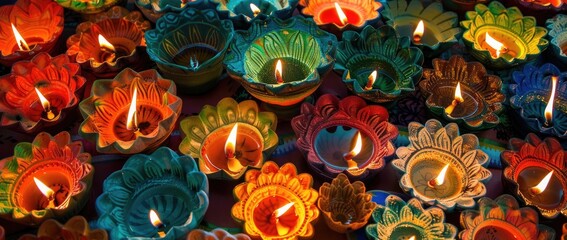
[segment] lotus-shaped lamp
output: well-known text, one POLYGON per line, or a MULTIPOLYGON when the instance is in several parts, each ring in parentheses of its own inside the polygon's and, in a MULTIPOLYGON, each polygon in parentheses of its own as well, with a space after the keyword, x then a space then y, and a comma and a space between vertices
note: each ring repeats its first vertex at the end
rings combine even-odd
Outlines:
POLYGON ((85 16, 90 15, 94 15, 103 12, 116 5, 119 5, 127 1, 123 0, 55 0, 53 1, 66 8, 85 15, 85 16))
POLYGON ((533 131, 557 137, 563 139, 567 138, 567 72, 561 72, 554 64, 545 64, 539 67, 528 63, 521 71, 515 71, 512 76, 513 83, 509 85, 510 90, 513 95, 510 99, 511 106, 516 110, 526 125, 533 131), (557 77, 556 89, 554 93, 552 104, 550 110, 548 107, 553 90, 553 76, 557 77))
POLYGON ((38 134, 32 142, 22 142, 17 144, 14 149, 14 156, 3 160, 3 167, 0 172, 0 217, 20 224, 31 225, 38 225, 51 218, 62 220, 75 215, 84 207, 89 198, 94 169, 91 163, 91 155, 84 152, 81 141, 71 142, 71 135, 66 131, 53 136, 43 132, 38 134))
POLYGON ((182 100, 176 96, 176 86, 172 81, 162 78, 154 69, 143 71, 138 73, 130 69, 125 69, 113 79, 105 79, 97 80, 93 83, 91 95, 78 105, 84 120, 79 129, 79 134, 88 140, 95 143, 97 151, 103 153, 111 153, 132 154, 155 149, 168 138, 175 127, 177 119, 181 112, 182 100), (134 103, 135 109, 131 110, 134 103))
POLYGON ((80 100, 79 93, 86 81, 85 77, 80 76, 80 66, 75 63, 71 63, 69 59, 66 55, 60 55, 52 58, 48 53, 40 53, 34 57, 31 61, 21 61, 13 65, 11 74, 0 77, 0 112, 2 112, 2 117, 0 122, 0 126, 19 125, 18 128, 28 133, 38 132, 42 127, 54 125, 64 119, 70 109, 76 106, 80 100))
POLYGON ((488 162, 489 156, 479 149, 479 140, 474 134, 466 134, 460 135, 458 126, 454 123, 449 123, 444 127, 439 121, 432 119, 427 121, 425 125, 415 122, 410 123, 408 127, 410 144, 406 147, 399 147, 396 152, 398 158, 392 161, 393 167, 403 173, 400 183, 402 189, 421 201, 429 205, 434 205, 448 211, 452 211, 456 207, 460 209, 473 208, 475 204, 475 199, 484 196, 487 190, 484 184, 491 178, 491 172, 484 167, 488 162))
POLYGON ((553 18, 549 18, 546 22, 549 36, 551 38, 551 42, 552 50, 554 54, 559 60, 565 64, 567 64, 567 15, 561 14, 556 14, 553 18))
POLYGON ((387 1, 383 13, 384 18, 387 19, 387 25, 394 27, 401 36, 406 37, 412 40, 413 45, 419 47, 427 57, 433 57, 440 54, 458 42, 458 36, 462 33, 458 25, 458 17, 456 13, 444 10, 441 2, 433 2, 428 5, 424 6, 422 1, 418 0, 413 0, 409 1, 403 0, 394 0, 392 1, 387 1), (422 21, 423 31, 420 33, 416 32, 420 21, 422 21))
POLYGON ((503 103, 505 99, 505 95, 501 92, 502 82, 500 78, 494 75, 488 75, 483 65, 478 62, 467 62, 460 56, 452 56, 449 60, 433 59, 433 69, 426 69, 424 72, 424 79, 419 83, 421 91, 427 98, 425 103, 428 109, 435 115, 451 122, 455 122, 464 127, 471 130, 476 130, 494 127, 500 123, 500 119, 498 115, 503 110, 503 103), (453 102, 458 94, 463 99, 453 106, 453 102), (456 89, 459 84, 459 93, 456 89), (448 111, 449 107, 453 110, 448 111))
POLYGON ((147 50, 150 57, 157 65, 161 73, 166 77, 173 80, 183 92, 193 94, 206 92, 216 86, 223 72, 223 61, 228 48, 234 37, 234 32, 232 22, 219 19, 215 11, 209 9, 200 11, 192 8, 186 8, 180 13, 167 13, 157 21, 156 29, 146 32, 146 38, 148 46, 147 50))
POLYGON ((316 221, 319 215, 319 211, 316 205, 318 194, 316 190, 312 188, 313 181, 312 176, 306 173, 298 174, 295 166, 291 163, 287 163, 279 167, 276 163, 269 161, 264 164, 261 170, 252 169, 246 172, 245 181, 234 188, 233 193, 238 202, 232 207, 231 214, 236 221, 244 224, 244 232, 253 238, 260 238, 268 240, 285 239, 291 240, 312 238, 314 234, 314 228, 312 222, 316 221))
POLYGON ((380 103, 394 101, 415 90, 414 83, 418 81, 422 75, 423 54, 418 48, 410 46, 409 38, 405 37, 400 37, 395 29, 389 26, 383 26, 376 29, 371 26, 366 26, 361 33, 350 31, 344 32, 342 40, 339 44, 337 51, 337 56, 335 70, 342 72, 342 80, 351 91, 358 96, 370 101, 380 103), (374 70, 377 73, 372 77, 374 70))
POLYGON ((372 218, 377 223, 366 226, 366 233, 369 239, 409 239, 413 237, 416 239, 431 239, 446 240, 455 239, 457 232, 457 228, 451 224, 445 222, 445 216, 443 210, 436 207, 431 207, 427 209, 423 208, 420 201, 414 198, 410 199, 407 203, 399 197, 395 195, 389 195, 385 201, 385 206, 378 205, 376 209, 372 214, 372 218))
POLYGON ((68 48, 66 54, 79 63, 84 70, 91 72, 97 77, 102 78, 112 78, 119 72, 128 67, 137 70, 148 69, 150 65, 146 52, 146 42, 143 33, 151 27, 150 22, 145 20, 140 12, 136 11, 129 12, 126 8, 116 6, 103 13, 99 14, 90 21, 83 22, 77 26, 75 34, 68 38, 66 43, 68 48))
POLYGON ((185 8, 201 9, 206 9, 211 7, 211 3, 207 0, 136 0, 134 2, 147 19, 154 23, 166 13, 171 12, 177 13, 181 12, 185 8))
POLYGON ((63 31, 64 23, 63 9, 51 0, 17 0, 14 5, 8 5, 0 6, 0 14, 2 17, 0 20, 0 46, 0 64, 10 66, 16 62, 30 59, 39 53, 44 52, 50 52, 56 43, 63 31), (22 37, 26 44, 17 38, 16 32, 22 37))
POLYGON ((559 141, 553 138, 547 138, 542 141, 535 134, 531 133, 523 140, 514 138, 510 140, 509 146, 510 150, 503 151, 501 155, 502 162, 507 166, 504 170, 503 175, 507 181, 512 187, 512 191, 522 200, 528 205, 535 206, 545 218, 555 218, 560 214, 567 216, 567 166, 566 153, 559 141), (540 188, 541 192, 534 192, 533 188, 539 186, 539 184, 552 171, 548 182, 540 188))
POLYGON ((278 144, 278 137, 276 133, 277 119, 276 114, 269 112, 260 112, 257 103, 252 100, 247 100, 240 103, 231 98, 224 98, 215 106, 206 105, 197 116, 192 116, 182 120, 180 126, 185 136, 179 147, 181 152, 194 158, 198 158, 200 171, 211 177, 238 179, 244 174, 248 166, 256 168, 260 168, 278 144), (230 134, 237 125, 234 155, 238 162, 233 167, 226 155, 225 148, 230 134))
POLYGON ((209 232, 199 229, 192 230, 187 237, 186 240, 251 240, 251 239, 248 235, 240 233, 234 235, 229 233, 220 227, 209 232))
POLYGON ((135 239, 144 240, 157 239, 170 240, 183 238, 191 230, 197 227, 204 216, 209 204, 208 195, 208 182, 206 176, 199 171, 194 160, 187 156, 180 156, 172 150, 166 147, 161 147, 149 155, 140 154, 134 155, 127 160, 122 169, 110 174, 103 183, 103 193, 96 199, 96 207, 99 217, 97 223, 99 227, 108 230, 110 234, 110 239, 135 239))
POLYGON ((352 180, 364 180, 374 175, 385 166, 384 158, 394 153, 395 148, 392 142, 398 135, 398 130, 396 126, 388 122, 389 116, 387 110, 381 106, 375 105, 367 105, 362 98, 355 96, 350 96, 340 100, 333 95, 327 94, 320 97, 314 105, 305 102, 301 108, 301 114, 292 119, 291 124, 298 139, 296 143, 298 148, 306 155, 308 164, 316 174, 326 179, 333 179, 340 173, 345 173, 352 180), (359 152, 355 153, 356 145, 359 145, 359 152))
POLYGON ((341 173, 330 183, 326 182, 320 187, 319 192, 318 206, 322 213, 327 225, 332 230, 340 233, 344 233, 356 230, 365 226, 377 205, 372 200, 372 195, 367 193, 364 183, 357 181, 351 184, 346 175, 341 173))
POLYGON ((484 64, 487 68, 501 69, 511 67, 534 60, 542 52, 546 49, 549 43, 544 37, 548 33, 545 28, 536 26, 536 21, 534 17, 524 17, 517 7, 505 8, 499 1, 492 1, 488 6, 481 4, 477 4, 474 11, 467 12, 466 16, 466 20, 461 21, 461 25, 465 30, 463 37, 464 44, 469 48, 471 55, 484 64))
POLYGON ((538 215, 536 211, 528 207, 520 208, 515 198, 510 195, 502 195, 493 200, 485 197, 478 200, 478 210, 466 210, 461 213, 460 219, 460 223, 464 230, 459 233, 459 239, 467 240, 480 239, 527 239, 550 240, 555 239, 555 231, 551 228, 545 225, 539 224, 538 215))
POLYGON ((248 31, 238 31, 224 62, 229 75, 240 82, 247 92, 261 101, 273 105, 286 107, 300 103, 314 92, 322 84, 322 79, 333 67, 337 41, 334 35, 320 30, 314 22, 298 15, 286 20, 282 20, 272 16, 263 21, 254 21, 248 31), (278 60, 282 65, 278 75, 276 68, 278 60))
POLYGON ((216 7, 217 12, 222 19, 230 19, 237 29, 247 29, 250 25, 250 23, 256 19, 264 19, 268 16, 273 16, 282 19, 287 19, 292 16, 293 13, 298 4, 298 0, 210 0, 216 7))
POLYGON ((53 219, 50 219, 42 223, 38 230, 36 235, 27 234, 20 237, 19 240, 75 240, 79 239, 86 240, 108 240, 108 235, 106 231, 102 229, 97 229, 91 230, 87 221, 84 217, 80 216, 75 216, 70 219, 63 225, 53 219))

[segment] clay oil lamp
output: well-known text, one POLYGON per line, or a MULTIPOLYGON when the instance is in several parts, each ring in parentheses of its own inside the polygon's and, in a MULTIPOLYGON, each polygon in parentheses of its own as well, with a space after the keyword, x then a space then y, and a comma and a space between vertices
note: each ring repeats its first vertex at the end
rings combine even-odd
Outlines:
POLYGON ((373 220, 377 223, 366 226, 366 234, 369 239, 409 239, 413 240, 442 239, 446 240, 455 239, 457 232, 457 228, 451 224, 445 222, 445 214, 440 208, 432 207, 424 209, 421 202, 417 199, 413 198, 406 202, 396 195, 389 195, 385 201, 385 205, 378 205, 372 216, 373 220))
POLYGON ((135 3, 139 10, 143 13, 146 18, 155 23, 160 18, 166 13, 171 12, 178 13, 186 8, 201 9, 205 9, 210 8, 212 4, 207 0, 135 0, 134 4, 135 3))
POLYGON ((530 64, 524 66, 523 70, 514 72, 512 78, 514 82, 510 85, 510 89, 513 95, 510 100, 511 106, 513 107, 530 130, 548 135, 555 136, 563 139, 567 137, 567 86, 565 82, 567 78, 567 72, 560 72, 560 70, 552 64, 545 64, 540 67, 530 64))
POLYGON ((18 240, 75 240, 79 239, 86 240, 108 240, 108 235, 106 231, 101 229, 97 229, 91 230, 87 221, 84 217, 80 216, 75 216, 70 219, 63 225, 53 219, 50 219, 42 223, 38 230, 36 235, 28 234, 21 236, 18 240))
POLYGON ((76 33, 67 39, 67 54, 75 61, 81 65, 82 69, 92 73, 97 77, 102 78, 112 78, 119 72, 127 67, 137 70, 147 69, 150 65, 146 52, 146 45, 144 36, 144 32, 150 28, 150 22, 143 19, 143 15, 137 11, 130 12, 123 7, 115 6, 105 12, 99 14, 90 21, 83 22, 77 26, 76 33))
POLYGON ((201 11, 191 8, 186 8, 180 14, 168 13, 159 19, 155 29, 147 32, 146 37, 148 47, 147 51, 153 61, 157 63, 158 68, 165 77, 174 81, 183 93, 194 94, 203 93, 217 86, 223 72, 223 60, 234 35, 233 24, 228 20, 220 20, 215 11, 209 9, 201 11))
POLYGON ((550 240, 555 239, 555 231, 551 228, 545 225, 539 224, 538 213, 533 209, 528 207, 520 208, 516 199, 510 195, 502 195, 493 200, 485 197, 478 200, 478 210, 466 210, 461 213, 460 220, 460 224, 463 229, 459 234, 459 239, 468 240, 493 239, 531 239, 550 240))
POLYGON ((333 67, 337 41, 334 35, 320 30, 314 22, 298 15, 286 20, 271 17, 264 21, 254 21, 248 31, 237 31, 231 50, 227 55, 224 63, 230 76, 240 82, 247 92, 256 98, 265 103, 264 108, 276 113, 280 117, 286 115, 294 115, 302 101, 313 93, 322 84, 322 79, 333 67))
POLYGON ((292 119, 291 124, 298 139, 296 143, 299 150, 303 152, 312 171, 317 175, 326 179, 333 179, 340 173, 344 173, 352 180, 364 180, 374 175, 385 166, 384 158, 394 153, 394 146, 392 142, 398 135, 397 127, 388 122, 389 115, 386 109, 377 105, 367 105, 363 99, 356 96, 350 96, 340 100, 333 95, 327 94, 320 97, 314 105, 305 102, 301 109, 301 114, 292 119))
POLYGON ((379 12, 382 8, 382 4, 380 1, 372 0, 344 0, 340 1, 330 0, 301 0, 300 5, 304 8, 300 11, 304 16, 311 17, 320 28, 334 34, 339 38, 341 37, 343 31, 348 30, 359 31, 366 26, 373 26, 377 24, 380 19, 380 14, 379 12))
POLYGON ((567 12, 567 0, 508 0, 503 2, 509 5, 518 7, 523 13, 527 15, 531 15, 535 17, 538 25, 544 25, 545 21, 558 14, 567 12))
POLYGON ((466 62, 461 56, 455 55, 448 60, 436 59, 433 60, 433 69, 424 69, 424 79, 419 83, 421 92, 427 97, 426 104, 428 110, 436 116, 444 119, 450 122, 455 122, 466 129, 477 130, 495 127, 501 122, 498 114, 502 111, 505 95, 501 92, 502 82, 500 78, 494 75, 488 75, 483 65, 478 62, 466 62))
POLYGON ((532 17, 524 17, 517 7, 505 8, 499 1, 493 1, 487 6, 483 4, 477 4, 474 11, 467 12, 466 19, 460 23, 465 30, 463 37, 463 42, 468 48, 471 55, 486 66, 487 68, 502 69, 511 67, 534 60, 546 49, 549 43, 544 37, 547 33, 546 29, 542 27, 536 26, 536 20, 532 17))
POLYGON ((558 14, 551 18, 546 21, 546 22, 552 48, 552 50, 557 59, 561 61, 562 63, 567 64, 567 15, 562 14, 558 14))
POLYGON ((84 152, 81 141, 71 142, 71 135, 66 131, 53 136, 43 132, 38 134, 32 142, 19 142, 14 149, 14 156, 3 160, 0 164, 2 168, 0 172, 0 185, 4 186, 0 189, 0 217, 20 224, 31 225, 38 225, 51 218, 60 219, 66 219, 78 213, 85 205, 90 195, 90 191, 94 170, 91 164, 91 155, 84 152))
POLYGON ((138 73, 130 69, 125 69, 113 79, 106 79, 96 80, 93 84, 91 95, 78 105, 84 120, 79 129, 79 134, 88 140, 95 143, 97 151, 101 153, 111 153, 132 154, 155 149, 169 137, 174 128, 181 111, 182 100, 176 96, 176 87, 172 81, 164 79, 154 70, 147 70, 138 73))
POLYGON ((284 0, 286 1, 278 0, 209 0, 216 5, 216 11, 218 12, 221 19, 231 19, 236 29, 247 29, 252 21, 256 19, 264 19, 268 16, 273 16, 282 19, 286 19, 292 16, 293 13, 298 4, 298 0, 284 0))
POLYGON ((19 0, 13 5, 8 5, 0 6, 0 11, 2 14, 0 21, 0 47, 0 64, 10 66, 16 62, 30 59, 41 52, 45 52, 49 53, 55 45, 63 31, 64 18, 63 13, 63 8, 57 5, 54 1, 48 0, 19 0))
POLYGON ((458 18, 456 13, 444 10, 441 2, 432 2, 431 4, 424 6, 421 0, 412 0, 408 2, 405 0, 395 0, 386 2, 383 14, 385 19, 387 19, 387 25, 394 27, 401 37, 408 37, 413 45, 420 48, 426 57, 433 57, 440 54, 458 42, 457 36, 462 32, 458 25, 458 18))
POLYGON ((565 158, 566 153, 560 142, 553 138, 547 138, 542 141, 534 133, 527 134, 526 141, 514 138, 510 140, 509 146, 510 150, 502 151, 501 158, 506 167, 503 176, 510 185, 513 192, 523 202, 538 209, 542 216, 549 218, 555 218, 561 214, 567 216, 567 162, 565 158))
POLYGON ((319 195, 318 206, 323 216, 328 227, 335 232, 344 233, 354 231, 365 226, 376 207, 376 203, 373 202, 371 194, 367 193, 364 183, 357 181, 351 184, 346 175, 341 173, 330 183, 324 182, 319 191, 319 195))
POLYGON ((39 131, 43 128, 55 125, 59 123, 65 118, 69 111, 77 105, 80 100, 79 96, 86 79, 80 75, 80 66, 75 63, 71 63, 69 59, 66 55, 60 55, 52 58, 48 53, 40 53, 29 61, 22 61, 18 62, 12 66, 12 70, 10 74, 0 77, 0 111, 2 114, 0 126, 5 126, 16 125, 16 129, 29 133, 34 133, 39 131))
POLYGON ((314 227, 312 222, 316 221, 319 216, 319 211, 316 205, 318 194, 316 190, 312 188, 313 181, 312 176, 306 173, 298 174, 295 166, 291 163, 287 163, 280 167, 275 162, 266 162, 260 170, 253 169, 246 172, 245 181, 234 188, 233 193, 238 202, 232 207, 231 214, 236 221, 243 224, 245 233, 253 238, 272 239, 287 239, 291 240, 312 238, 314 234, 314 227))
POLYGON ((120 170, 112 173, 104 180, 102 194, 96 199, 96 209, 99 217, 97 221, 98 226, 109 231, 110 239, 134 239, 145 240, 156 239, 171 240, 184 238, 189 231, 197 227, 203 218, 209 204, 208 195, 208 182, 206 176, 199 171, 194 160, 187 156, 180 156, 172 150, 166 147, 162 147, 154 151, 151 155, 139 154, 131 156, 120 170))
POLYGON ((393 167, 403 173, 400 182, 400 187, 412 196, 429 205, 434 205, 450 212, 457 208, 462 209, 473 208, 476 204, 475 199, 484 196, 487 190, 485 184, 491 177, 491 172, 483 166, 488 164, 489 156, 479 148, 479 142, 476 135, 470 134, 460 135, 458 126, 454 122, 443 126, 439 121, 432 119, 427 121, 425 125, 415 122, 410 123, 408 127, 410 144, 406 147, 399 147, 396 152, 398 158, 392 161, 393 167))
POLYGON ((269 112, 260 112, 256 102, 252 100, 248 100, 238 103, 233 98, 224 98, 215 106, 206 105, 197 116, 192 116, 181 120, 180 127, 185 136, 179 147, 181 152, 194 158, 198 158, 199 170, 211 178, 232 179, 238 179, 244 174, 248 166, 259 169, 278 144, 278 137, 276 133, 277 119, 276 114, 269 112))
POLYGON ((231 234, 221 228, 216 228, 209 232, 206 231, 201 229, 192 230, 187 237, 186 240, 251 240, 251 239, 248 235, 240 233, 236 234, 231 234))
POLYGON ((342 73, 342 80, 351 91, 358 96, 370 101, 379 103, 390 102, 398 99, 416 90, 413 83, 418 82, 422 75, 423 54, 417 47, 411 47, 407 37, 400 37, 394 28, 387 26, 383 26, 376 29, 371 26, 366 26, 359 35, 359 33, 352 31, 344 31, 342 40, 339 44, 337 51, 337 56, 335 70, 342 73))
POLYGON ((90 17, 95 14, 103 12, 116 5, 120 5, 127 0, 55 0, 55 2, 64 7, 71 10, 82 14, 86 17, 90 17))

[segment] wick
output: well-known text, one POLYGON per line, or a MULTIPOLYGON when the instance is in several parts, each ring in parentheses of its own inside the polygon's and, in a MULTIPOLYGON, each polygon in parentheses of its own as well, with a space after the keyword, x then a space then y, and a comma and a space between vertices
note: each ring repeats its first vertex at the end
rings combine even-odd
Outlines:
POLYGON ((435 178, 434 178, 428 181, 428 187, 433 188, 434 188, 439 185, 439 184, 435 178))
POLYGON ((355 156, 349 152, 349 153, 344 154, 344 156, 343 157, 347 164, 348 168, 348 170, 353 170, 358 169, 358 165, 357 162, 352 159, 355 156))
POLYGON ((414 44, 415 43, 417 44, 421 43, 422 38, 423 37, 418 34, 414 34, 413 37, 414 44))
POLYGON ((454 99, 448 107, 446 107, 445 112, 447 115, 451 115, 451 114, 454 110, 455 108, 461 101, 457 99, 454 99))
POLYGON ((46 109, 46 116, 48 120, 53 120, 55 118, 55 114, 50 110, 52 109, 46 109))

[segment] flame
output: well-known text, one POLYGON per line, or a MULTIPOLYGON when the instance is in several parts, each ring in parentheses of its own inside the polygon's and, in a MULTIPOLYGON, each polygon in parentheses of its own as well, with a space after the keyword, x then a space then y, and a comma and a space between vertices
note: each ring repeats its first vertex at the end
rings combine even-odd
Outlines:
POLYGON ((335 8, 339 19, 342 24, 342 25, 346 25, 348 23, 348 19, 344 12, 338 3, 339 2, 335 2, 335 8))
POLYGON ((163 224, 160 219, 156 212, 152 209, 151 209, 149 213, 149 218, 151 223, 154 227, 158 228, 162 227, 163 224))
POLYGON ((433 186, 438 186, 443 184, 444 183, 447 170, 448 170, 449 164, 446 164, 439 173, 437 177, 431 181, 430 185, 433 186))
POLYGON ((256 4, 250 3, 250 8, 252 11, 254 15, 255 18, 259 13, 260 15, 261 10, 255 5, 256 4))
POLYGON ((273 212, 274 217, 277 218, 281 217, 284 214, 294 205, 294 202, 291 202, 277 209, 273 212))
POLYGON ((534 187, 530 188, 530 190, 532 194, 539 194, 543 192, 546 188, 554 172, 553 170, 552 170, 534 187))
POLYGON ((362 146, 362 141, 360 132, 358 132, 356 138, 355 144, 351 151, 347 154, 352 157, 351 158, 351 159, 360 153, 362 146))
POLYGON ((423 20, 420 20, 413 34, 414 41, 416 42, 420 42, 422 37, 424 33, 424 24, 423 20))
POLYGON ((236 123, 233 127, 225 144, 225 154, 227 157, 228 158, 234 158, 235 149, 236 143, 237 134, 238 130, 238 123, 236 123))
POLYGON ((101 48, 105 48, 113 52, 117 52, 116 51, 113 45, 109 42, 108 42, 106 38, 104 38, 100 33, 98 36, 98 41, 101 48))
POLYGON ((276 62, 275 72, 274 70, 276 80, 278 84, 280 84, 284 82, 283 80, 282 73, 283 73, 282 68, 282 64, 281 60, 278 59, 277 64, 276 62))
POLYGON ((550 2, 552 6, 556 7, 557 8, 561 6, 563 4, 561 0, 551 0, 550 2))
POLYGON ((137 103, 137 87, 134 87, 134 91, 132 97, 132 99, 127 116, 127 121, 126 128, 129 130, 137 130, 137 118, 136 114, 137 110, 136 111, 137 103))
POLYGON ((42 106, 46 112, 50 111, 50 104, 49 102, 39 90, 36 86, 35 88, 36 94, 37 94, 42 105, 42 106))
POLYGON ((378 72, 379 71, 375 70, 368 76, 368 79, 367 83, 365 87, 365 90, 371 90, 374 83, 377 77, 378 73, 378 72))
POLYGON ((500 42, 495 39, 488 34, 488 32, 486 32, 485 35, 485 42, 492 48, 496 50, 496 58, 500 57, 501 52, 504 48, 504 47, 503 43, 500 42))
POLYGON ((453 98, 459 102, 463 102, 464 100, 462 96, 460 84, 460 82, 458 82, 455 92, 455 97, 453 98))
POLYGON ((21 51, 29 51, 30 49, 27 43, 23 37, 21 35, 13 24, 13 22, 11 25, 13 33, 15 37, 18 47, 21 51))
POLYGON ((552 84, 551 94, 545 109, 544 113, 545 121, 546 125, 550 125, 552 123, 553 117, 553 108, 555 96, 556 89, 558 78, 557 76, 551 76, 552 84))
POLYGON ((42 194, 49 199, 51 199, 55 193, 54 192, 53 190, 46 185, 41 181, 35 177, 33 178, 35 183, 42 194))
POLYGON ((411 236, 408 240, 415 240, 415 236, 411 236))

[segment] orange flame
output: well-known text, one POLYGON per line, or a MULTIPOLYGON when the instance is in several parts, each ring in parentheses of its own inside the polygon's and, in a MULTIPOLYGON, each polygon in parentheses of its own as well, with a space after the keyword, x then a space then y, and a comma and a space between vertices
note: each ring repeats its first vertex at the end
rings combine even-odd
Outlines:
POLYGON ((136 117, 137 108, 136 110, 137 104, 137 87, 134 87, 134 91, 132 97, 132 99, 127 116, 127 121, 126 128, 129 130, 138 130, 137 116, 136 117))
POLYGON ((273 212, 274 217, 278 218, 282 216, 284 214, 294 205, 294 202, 291 202, 277 209, 273 212))
POLYGON ((35 89, 37 96, 38 96, 42 106, 46 112, 50 110, 50 104, 49 102, 39 90, 36 86, 35 89))
POLYGON ((273 212, 273 216, 275 217, 276 229, 279 236, 282 236, 287 234, 290 230, 290 228, 281 224, 279 221, 279 217, 280 217, 288 211, 294 204, 294 202, 291 202, 277 209, 273 212))
POLYGON ((420 20, 413 34, 413 37, 414 41, 419 43, 421 40, 424 33, 424 24, 423 20, 420 20))
POLYGON ((554 172, 552 169, 536 186, 530 188, 530 192, 535 195, 535 194, 539 194, 543 192, 546 188, 554 172))
POLYGON ((55 192, 41 181, 35 177, 34 176, 34 181, 40 191, 46 198, 51 199, 52 199, 55 192))
POLYGON ((378 72, 379 71, 375 70, 368 76, 368 79, 367 83, 365 87, 365 90, 371 90, 374 83, 377 77, 378 73, 378 72))
POLYGON ((240 162, 236 157, 235 155, 236 149, 236 142, 238 130, 238 123, 236 123, 233 127, 229 135, 225 144, 225 155, 227 159, 227 166, 230 171, 235 172, 239 172, 242 170, 243 166, 240 162))
POLYGON ((149 217, 151 224, 155 227, 159 228, 163 226, 163 224, 160 219, 156 212, 152 209, 151 209, 149 213, 149 217))
POLYGON ((250 8, 252 11, 255 18, 258 14, 260 14, 261 11, 254 3, 250 3, 250 8))
POLYGON ((447 106, 445 109, 445 113, 449 115, 453 112, 454 108, 460 103, 464 102, 464 98, 462 96, 460 84, 460 82, 458 82, 457 86, 456 86, 454 99, 451 103, 451 105, 447 106))
POLYGON ((344 156, 345 161, 347 162, 348 168, 350 170, 357 169, 358 167, 356 161, 352 160, 353 158, 359 154, 362 148, 362 144, 361 133, 359 132, 357 132, 356 139, 352 139, 356 141, 355 142, 354 146, 348 154, 347 152, 344 156))
POLYGON ((460 102, 463 102, 464 100, 462 96, 460 84, 460 82, 458 82, 455 92, 455 96, 454 99, 460 102))
POLYGON ((336 2, 334 3, 337 14, 339 19, 342 24, 342 25, 346 25, 348 23, 348 19, 346 15, 338 3, 339 2, 336 2))
POLYGON ((553 108, 555 96, 556 89, 558 78, 557 76, 551 76, 552 84, 551 94, 545 109, 544 113, 545 121, 545 125, 549 126, 550 125, 551 125, 553 118, 553 108))
POLYGON ((30 49, 27 43, 23 37, 21 35, 13 24, 13 22, 11 25, 13 33, 15 37, 18 47, 21 51, 29 51, 30 49))
POLYGON ((279 60, 277 61, 274 73, 275 73, 276 82, 279 84, 282 84, 284 82, 283 79, 282 75, 283 75, 282 69, 283 69, 281 60, 277 59, 279 60))
POLYGON ((499 58, 502 50, 503 51, 505 49, 504 44, 498 41, 488 34, 488 32, 486 32, 485 35, 485 42, 492 48, 497 52, 495 52, 496 58, 499 58))
POLYGON ((415 236, 411 236, 408 240, 415 240, 415 236))
POLYGON ((429 186, 432 187, 438 186, 443 184, 445 180, 446 173, 449 167, 449 164, 446 164, 439 173, 437 177, 429 181, 429 186))
POLYGON ((116 51, 113 45, 105 38, 100 34, 98 36, 98 41, 101 48, 104 48, 109 50, 113 52, 117 52, 116 51))

